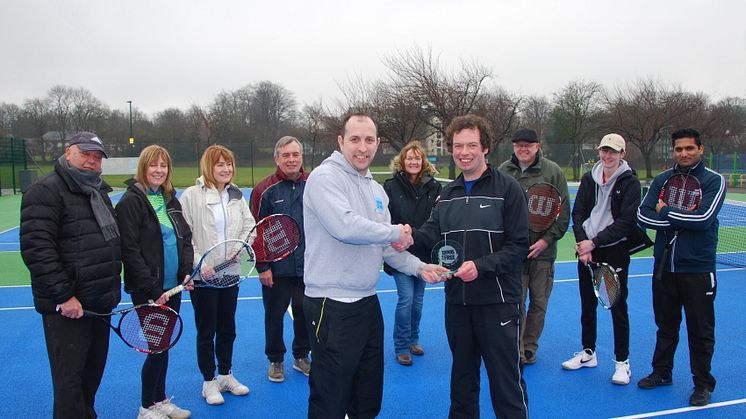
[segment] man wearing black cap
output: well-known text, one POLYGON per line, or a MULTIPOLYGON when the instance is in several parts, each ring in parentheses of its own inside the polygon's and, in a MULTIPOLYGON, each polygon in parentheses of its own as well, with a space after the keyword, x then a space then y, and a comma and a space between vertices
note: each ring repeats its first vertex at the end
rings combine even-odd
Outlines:
POLYGON ((121 263, 119 234, 112 205, 108 195, 111 189, 101 178, 102 159, 107 157, 100 139, 91 132, 78 132, 67 140, 65 153, 57 160, 53 171, 43 177, 24 194, 21 206, 20 244, 22 257, 31 274, 31 282, 35 308, 41 314, 54 389, 54 418, 95 418, 95 396, 103 374, 108 352, 109 327, 101 321, 83 316, 83 309, 103 313, 111 312, 120 301, 121 263))
POLYGON ((561 168, 554 162, 542 156, 540 143, 535 130, 520 128, 512 135, 513 153, 510 159, 502 163, 497 169, 514 177, 524 190, 537 183, 543 182, 552 184, 560 193, 562 201, 561 214, 549 229, 540 233, 529 231, 530 246, 528 256, 524 263, 522 278, 522 294, 520 307, 522 317, 520 351, 523 364, 535 364, 539 338, 543 330, 548 301, 553 287, 554 271, 554 264, 557 254, 557 241, 563 237, 569 225, 570 213, 569 197, 567 183, 561 168), (529 300, 528 310, 526 310, 526 301, 527 293, 529 300))

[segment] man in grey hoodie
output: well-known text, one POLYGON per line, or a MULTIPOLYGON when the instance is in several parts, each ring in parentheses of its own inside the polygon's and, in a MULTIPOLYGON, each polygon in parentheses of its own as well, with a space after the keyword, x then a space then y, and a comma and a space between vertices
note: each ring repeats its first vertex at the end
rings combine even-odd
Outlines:
POLYGON ((340 151, 336 151, 310 174, 304 191, 305 273, 305 297, 303 305, 310 337, 313 360, 309 382, 310 388, 308 418, 344 418, 345 414, 351 417, 372 418, 380 412, 383 390, 383 319, 375 288, 383 261, 401 272, 434 282, 439 274, 449 272, 446 268, 424 263, 407 252, 399 252, 412 244, 411 229, 408 225, 391 225, 386 192, 372 177, 369 167, 380 143, 375 123, 369 115, 357 113, 345 117, 342 135, 338 136, 340 151))

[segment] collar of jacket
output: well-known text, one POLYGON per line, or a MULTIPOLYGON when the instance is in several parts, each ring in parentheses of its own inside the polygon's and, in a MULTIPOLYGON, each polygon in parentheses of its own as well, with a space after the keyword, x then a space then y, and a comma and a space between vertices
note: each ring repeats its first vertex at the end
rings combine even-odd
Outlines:
MULTIPOLYGON (((494 169, 490 163, 487 163, 487 168, 480 176, 475 183, 479 183, 483 179, 488 177, 492 177, 494 169)), ((462 172, 452 183, 456 186, 460 186, 465 188, 465 182, 464 177, 462 172)))
POLYGON ((304 170, 303 166, 301 166, 300 171, 300 175, 298 179, 294 180, 289 179, 285 173, 277 166, 276 169, 275 174, 280 180, 285 181, 290 181, 295 182, 304 181, 308 179, 309 173, 308 173, 304 170))
MULTIPOLYGON (((542 155, 542 151, 543 150, 539 149, 536 154, 534 162, 527 168, 527 170, 535 167, 539 169, 541 168, 541 162, 540 162, 542 155)), ((513 165, 517 167, 516 168, 520 169, 520 163, 517 158, 515 154, 516 153, 513 153, 510 160, 513 165)))
POLYGON ((674 165, 673 170, 674 174, 679 173, 695 175, 700 175, 705 171, 704 159, 701 158, 697 164, 688 169, 683 169, 677 164, 674 165))
MULTIPOLYGON (((196 181, 196 185, 198 185, 205 192, 206 200, 206 204, 213 204, 219 202, 219 194, 216 188, 212 187, 207 187, 204 181, 204 177, 200 176, 196 181)), ((243 199, 243 194, 239 188, 235 184, 231 183, 227 187, 228 194, 229 196, 229 200, 239 199, 243 199)))
MULTIPOLYGON (((130 189, 137 193, 140 193, 143 197, 147 198, 147 192, 143 184, 137 181, 133 177, 124 182, 128 187, 130 189)), ((168 194, 161 188, 164 199, 165 204, 167 204, 174 198, 174 194, 168 194)))

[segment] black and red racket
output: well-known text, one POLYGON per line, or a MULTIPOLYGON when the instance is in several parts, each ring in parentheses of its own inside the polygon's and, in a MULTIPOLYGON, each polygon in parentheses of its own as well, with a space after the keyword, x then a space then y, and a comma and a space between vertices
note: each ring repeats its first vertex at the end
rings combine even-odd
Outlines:
POLYGON ((526 192, 528 204, 528 215, 529 229, 534 232, 543 232, 548 230, 559 216, 562 208, 562 200, 559 191, 551 183, 541 182, 530 186, 526 192))
POLYGON ((600 304, 607 309, 611 309, 617 302, 621 294, 621 287, 616 270, 610 265, 606 263, 600 263, 588 262, 587 266, 590 272, 595 294, 600 304))
POLYGON ((178 313, 169 307, 156 304, 145 304, 104 314, 84 310, 84 315, 88 317, 95 317, 107 323, 121 339, 124 343, 137 351, 148 354, 155 354, 163 352, 174 346, 178 341, 182 332, 182 320, 178 313), (118 314, 120 319, 115 327, 111 319, 105 319, 118 314))
POLYGON ((680 210, 694 211, 698 208, 702 197, 701 185, 697 178, 693 176, 684 174, 675 174, 667 179, 660 191, 659 196, 659 200, 663 202, 668 206, 680 210))
POLYGON ((288 256, 297 248, 301 241, 301 231, 297 222, 290 216, 286 214, 272 214, 264 218, 258 222, 250 234, 256 233, 256 237, 251 245, 255 253, 257 262, 264 263, 276 262, 288 256))
MULTIPOLYGON (((678 173, 668 178, 662 187, 659 194, 659 200, 674 209, 688 211, 695 211, 699 207, 702 196, 701 184, 697 178, 688 174, 678 173)), ((676 229, 672 238, 668 240, 668 232, 665 232, 667 238, 661 259, 655 273, 656 278, 660 278, 663 272, 672 247, 678 236, 679 231, 676 229)))

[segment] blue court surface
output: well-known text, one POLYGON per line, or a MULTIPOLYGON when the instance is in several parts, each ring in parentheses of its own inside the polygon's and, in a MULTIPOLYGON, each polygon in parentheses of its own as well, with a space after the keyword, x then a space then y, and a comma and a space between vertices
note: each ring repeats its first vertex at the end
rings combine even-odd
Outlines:
MULTIPOLYGON (((692 409, 687 401, 693 387, 689 367, 685 327, 681 333, 681 343, 677 352, 672 386, 651 390, 639 390, 634 383, 651 371, 650 362, 654 347, 655 331, 651 302, 651 259, 633 259, 630 281, 630 307, 632 384, 618 387, 610 382, 614 369, 610 314, 599 307, 598 367, 565 372, 559 364, 580 350, 580 312, 575 261, 557 263, 556 280, 536 365, 525 367, 531 418, 589 418, 666 416, 676 418, 746 418, 746 369, 741 359, 746 353, 746 319, 742 314, 746 283, 744 270, 719 267, 716 305, 716 345, 712 371, 718 382, 710 406, 692 409)), ((266 376, 268 363, 264 355, 263 309, 258 281, 250 280, 242 285, 236 318, 238 326, 233 368, 235 375, 252 389, 246 397, 227 396, 223 406, 208 406, 200 396, 202 380, 196 364, 193 312, 187 296, 181 308, 186 327, 180 342, 171 351, 166 393, 174 396, 174 402, 193 411, 194 417, 255 418, 301 418, 307 415, 308 386, 306 377, 291 369, 291 355, 286 356, 286 382, 270 383, 266 376)), ((395 362, 391 335, 396 297, 394 280, 383 273, 378 289, 386 326, 385 381, 381 418, 447 418, 449 402, 450 353, 443 326, 444 294, 441 287, 430 287, 426 293, 420 340, 427 354, 415 358, 413 367, 404 367, 395 362)), ((52 417, 52 388, 40 317, 32 308, 31 290, 27 287, 0 288, 0 332, 2 371, 0 417, 15 418, 52 417)), ((134 418, 140 402, 139 375, 144 356, 128 348, 112 334, 108 364, 95 404, 101 418, 134 418)), ((480 399, 483 417, 494 417, 484 374, 480 399)), ((289 315, 286 320, 286 345, 290 346, 292 330, 289 315)))

